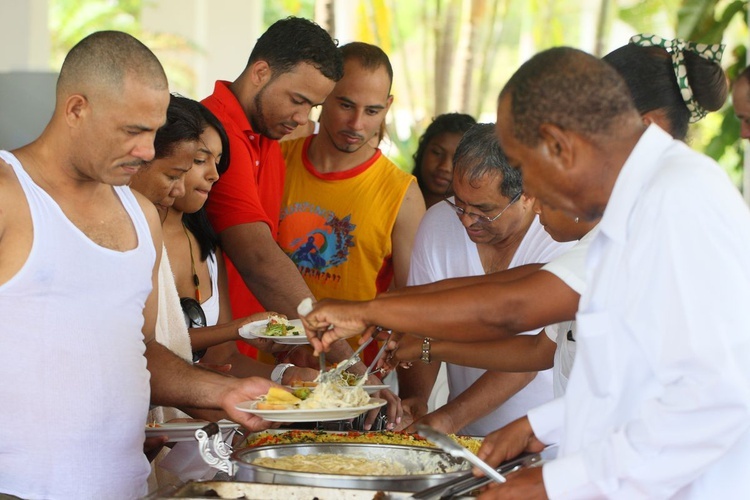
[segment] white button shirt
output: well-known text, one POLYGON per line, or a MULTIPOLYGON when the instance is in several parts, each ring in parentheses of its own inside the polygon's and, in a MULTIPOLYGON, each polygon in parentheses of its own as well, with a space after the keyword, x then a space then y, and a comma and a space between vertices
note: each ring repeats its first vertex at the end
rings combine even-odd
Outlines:
POLYGON ((736 189, 713 161, 675 140, 653 125, 644 134, 621 171, 587 258, 587 286, 579 307, 576 359, 565 396, 529 413, 534 432, 545 443, 560 442, 559 458, 543 466, 543 477, 549 498, 678 498, 705 499, 747 498, 750 493, 750 326, 745 308, 750 302, 750 213, 736 189))

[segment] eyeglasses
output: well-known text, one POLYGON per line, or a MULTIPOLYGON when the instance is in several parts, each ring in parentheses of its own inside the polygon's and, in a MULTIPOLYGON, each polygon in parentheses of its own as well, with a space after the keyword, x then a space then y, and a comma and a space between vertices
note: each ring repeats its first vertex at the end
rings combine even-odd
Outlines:
POLYGON ((464 215, 469 217, 473 223, 477 223, 483 225, 488 225, 496 220, 514 203, 522 196, 522 192, 517 193, 511 200, 496 216, 492 217, 466 211, 465 209, 458 206, 446 198, 444 201, 448 203, 459 217, 464 216, 464 215))
MULTIPOLYGON (((198 301, 189 297, 180 298, 180 304, 182 308, 187 327, 190 328, 205 327, 207 326, 207 322, 204 311, 198 301)), ((197 362, 206 354, 206 349, 198 351, 193 351, 193 363, 197 362)))

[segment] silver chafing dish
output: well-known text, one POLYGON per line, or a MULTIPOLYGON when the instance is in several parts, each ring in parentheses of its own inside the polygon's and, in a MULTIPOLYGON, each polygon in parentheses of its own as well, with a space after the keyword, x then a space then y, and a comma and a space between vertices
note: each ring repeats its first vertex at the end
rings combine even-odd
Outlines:
POLYGON ((312 443, 278 444, 245 448, 232 452, 211 423, 210 424, 196 432, 202 457, 210 465, 226 473, 235 480, 258 483, 314 486, 359 489, 364 490, 405 491, 415 492, 464 475, 470 468, 470 464, 462 459, 453 457, 439 449, 414 446, 383 444, 345 443, 312 443), (368 458, 377 461, 388 459, 403 465, 409 474, 396 476, 362 476, 289 471, 259 466, 252 463, 256 458, 265 457, 277 458, 297 454, 306 455, 327 454, 344 455, 368 458))
MULTIPOLYGON (((222 441, 220 432, 210 424, 196 433, 203 459, 209 464, 227 474, 231 480, 221 484, 223 488, 238 488, 246 492, 235 496, 224 496, 217 491, 211 498, 278 498, 282 499, 311 498, 327 499, 350 498, 373 498, 386 500, 417 499, 458 498, 488 483, 487 478, 474 478, 469 470, 471 465, 438 449, 402 445, 346 443, 307 443, 267 445, 240 449, 232 453, 231 448, 222 441), (359 476, 294 472, 258 466, 251 463, 255 458, 318 453, 347 454, 371 457, 376 460, 383 457, 401 462, 408 471, 425 471, 424 465, 437 465, 438 471, 427 473, 396 476, 359 476), (334 492, 358 492, 356 496, 332 496, 334 492), (289 494, 275 490, 285 484, 289 494), (257 493, 247 492, 248 488, 254 488, 257 493), (316 488, 321 490, 320 495, 313 492, 316 488)), ((501 465, 497 470, 505 474, 522 467, 533 466, 542 460, 541 454, 529 454, 501 465)), ((185 490, 181 496, 178 491, 174 496, 153 498, 210 498, 185 490)), ((189 483, 185 488, 200 488, 208 483, 189 483)))
POLYGON ((236 465, 235 480, 273 484, 290 484, 312 486, 336 487, 367 490, 404 491, 416 492, 463 475, 469 470, 470 464, 462 459, 455 458, 440 450, 431 448, 381 444, 337 443, 300 443, 294 444, 272 445, 242 449, 234 453, 231 458, 236 465), (365 458, 377 462, 389 460, 404 465, 407 475, 390 475, 366 476, 287 471, 260 466, 252 463, 256 458, 264 457, 277 458, 298 455, 312 455, 329 454, 365 458))

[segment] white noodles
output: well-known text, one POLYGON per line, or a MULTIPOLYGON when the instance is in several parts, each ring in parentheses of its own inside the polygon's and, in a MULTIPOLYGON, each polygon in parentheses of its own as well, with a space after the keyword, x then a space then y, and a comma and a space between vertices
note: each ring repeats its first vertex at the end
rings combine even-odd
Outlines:
POLYGON ((356 386, 349 386, 343 380, 338 380, 321 382, 314 388, 309 397, 299 403, 299 408, 306 409, 348 408, 364 406, 368 403, 370 398, 366 391, 362 387, 356 386))

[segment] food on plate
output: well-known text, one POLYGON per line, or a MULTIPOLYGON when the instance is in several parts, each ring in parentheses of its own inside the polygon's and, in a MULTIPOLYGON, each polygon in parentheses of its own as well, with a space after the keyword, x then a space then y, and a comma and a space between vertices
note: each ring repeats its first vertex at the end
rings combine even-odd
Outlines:
POLYGON ((353 408, 363 406, 369 402, 370 398, 366 391, 361 387, 350 387, 341 379, 330 381, 320 382, 311 390, 307 388, 299 388, 293 393, 280 388, 272 387, 267 394, 261 397, 256 405, 257 409, 264 410, 317 409, 353 408))
POLYGON ((291 380, 290 385, 294 389, 302 387, 312 388, 317 387, 318 383, 314 381, 306 381, 295 378, 291 380))
POLYGON ((281 457, 260 457, 253 460, 251 464, 271 468, 299 472, 309 472, 331 474, 356 475, 406 475, 407 471, 404 465, 390 459, 384 459, 374 460, 369 458, 351 455, 324 454, 304 455, 298 454, 281 457))
POLYGON ((293 394, 297 397, 302 400, 309 398, 313 389, 309 387, 296 387, 298 388, 293 388, 292 393, 293 394))
POLYGON ((286 317, 276 314, 271 314, 269 317, 268 322, 263 333, 264 336, 286 336, 293 335, 295 336, 304 335, 304 332, 299 327, 292 325, 286 317))
MULTIPOLYGON (((344 371, 339 374, 341 378, 345 385, 350 386, 355 386, 361 379, 361 375, 357 375, 346 371, 344 371)), ((319 383, 316 381, 304 381, 297 379, 293 379, 290 384, 291 388, 304 387, 316 387, 319 383)), ((335 368, 336 365, 334 365, 330 368, 335 368)))
POLYGON ((351 386, 355 386, 361 380, 361 375, 356 375, 347 371, 343 371, 341 374, 342 379, 346 385, 351 386))
MULTIPOLYGON (((261 432, 250 435, 243 446, 258 446, 280 444, 313 443, 361 443, 390 444, 412 446, 435 447, 432 443, 417 434, 408 433, 403 431, 391 431, 363 432, 353 431, 342 433, 320 431, 294 430, 280 433, 276 432, 261 432)), ((451 434, 450 437, 460 444, 476 454, 482 442, 481 438, 466 436, 460 436, 451 434)))
POLYGON ((266 395, 262 396, 256 404, 256 408, 262 410, 287 410, 296 408, 297 406, 302 400, 291 393, 283 389, 275 387, 271 387, 266 395))
POLYGON ((311 409, 352 408, 365 405, 369 402, 370 398, 366 391, 360 387, 351 387, 345 384, 342 379, 330 381, 321 382, 314 388, 308 397, 300 403, 300 408, 311 409))

